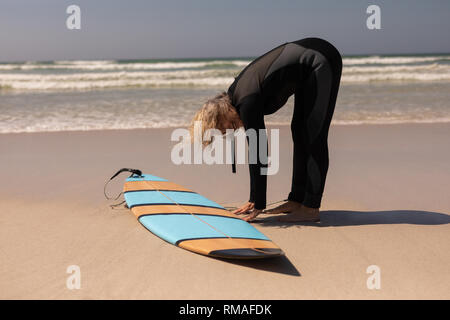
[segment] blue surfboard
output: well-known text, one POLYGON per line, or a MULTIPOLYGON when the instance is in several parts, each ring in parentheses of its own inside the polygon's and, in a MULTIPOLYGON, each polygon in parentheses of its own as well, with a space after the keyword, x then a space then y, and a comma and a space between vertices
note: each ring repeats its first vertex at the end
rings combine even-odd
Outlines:
POLYGON ((147 174, 139 176, 135 174, 125 180, 124 189, 124 196, 127 204, 138 220, 145 228, 160 238, 178 247, 197 253, 213 257, 243 259, 269 258, 284 255, 283 251, 272 241, 266 236, 250 224, 228 211, 220 205, 191 190, 162 178, 147 174))

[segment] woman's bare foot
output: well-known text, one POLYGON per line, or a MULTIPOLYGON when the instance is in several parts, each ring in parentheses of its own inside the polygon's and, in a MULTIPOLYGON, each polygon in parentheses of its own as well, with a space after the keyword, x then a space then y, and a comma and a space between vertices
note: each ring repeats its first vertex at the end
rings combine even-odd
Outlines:
POLYGON ((310 208, 305 206, 298 202, 290 200, 282 204, 277 207, 272 209, 266 210, 262 213, 269 214, 275 214, 288 213, 288 215, 276 219, 281 222, 316 222, 320 221, 319 210, 318 208, 310 208))
POLYGON ((277 220, 281 222, 320 222, 319 208, 311 208, 301 205, 301 208, 294 211, 291 211, 291 213, 285 216, 278 218, 277 220))
POLYGON ((262 213, 269 214, 273 214, 288 213, 295 212, 301 209, 302 205, 301 203, 289 200, 287 202, 280 205, 272 209, 264 210, 264 212, 262 213))

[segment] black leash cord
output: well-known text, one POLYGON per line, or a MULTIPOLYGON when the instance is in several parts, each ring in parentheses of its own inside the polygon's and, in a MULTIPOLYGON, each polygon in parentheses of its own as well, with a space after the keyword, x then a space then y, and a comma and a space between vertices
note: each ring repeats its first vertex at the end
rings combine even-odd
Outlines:
POLYGON ((107 185, 122 172, 131 172, 130 178, 131 177, 133 177, 133 175, 137 175, 138 177, 142 177, 142 171, 137 169, 125 168, 123 168, 119 170, 105 183, 104 188, 104 195, 106 199, 111 200, 116 200, 124 193, 122 192, 121 192, 114 198, 108 196, 106 192, 107 185))

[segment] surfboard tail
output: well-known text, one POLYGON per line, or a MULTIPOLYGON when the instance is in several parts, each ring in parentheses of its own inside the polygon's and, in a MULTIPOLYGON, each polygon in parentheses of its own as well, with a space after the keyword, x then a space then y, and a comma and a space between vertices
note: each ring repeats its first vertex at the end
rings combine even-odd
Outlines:
POLYGON ((183 241, 177 244, 181 248, 201 254, 215 257, 231 259, 255 259, 276 257, 283 256, 284 253, 276 244, 269 240, 265 240, 244 238, 219 238, 215 239, 196 239, 183 241))
POLYGON ((242 248, 240 249, 236 249, 216 250, 209 253, 209 256, 221 258, 232 259, 262 259, 279 257, 284 255, 284 253, 281 249, 277 248, 242 248))

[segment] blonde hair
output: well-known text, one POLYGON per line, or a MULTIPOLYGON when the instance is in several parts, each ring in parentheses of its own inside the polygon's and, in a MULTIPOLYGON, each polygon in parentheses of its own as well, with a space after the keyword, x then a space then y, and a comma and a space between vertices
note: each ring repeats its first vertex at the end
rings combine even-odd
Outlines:
POLYGON ((217 129, 221 131, 228 129, 237 129, 243 125, 236 110, 231 103, 231 100, 229 96, 226 92, 222 92, 213 98, 206 101, 202 107, 196 113, 191 123, 190 127, 191 141, 194 139, 194 125, 196 121, 200 121, 202 125, 201 135, 202 139, 202 144, 205 146, 209 145, 212 141, 212 137, 206 137, 205 142, 203 139, 205 132, 210 129, 217 129), (231 124, 233 128, 224 128, 225 121, 231 124))

